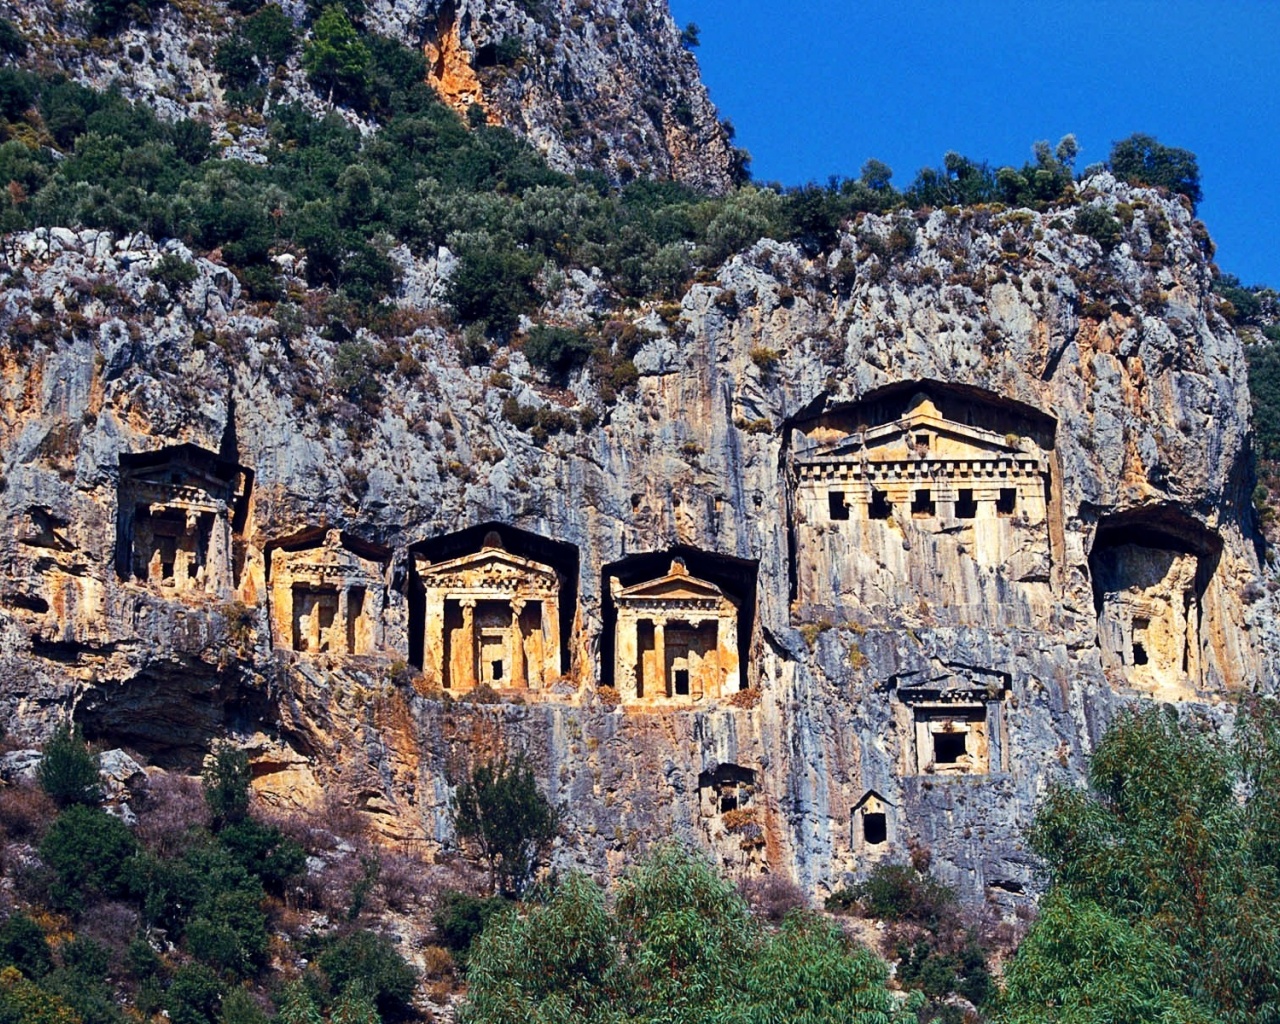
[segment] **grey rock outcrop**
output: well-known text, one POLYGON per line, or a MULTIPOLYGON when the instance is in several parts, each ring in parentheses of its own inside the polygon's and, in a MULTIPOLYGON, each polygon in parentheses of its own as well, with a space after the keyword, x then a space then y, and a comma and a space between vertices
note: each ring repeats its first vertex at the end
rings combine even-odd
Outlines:
MULTIPOLYGON (((377 409, 356 409, 328 384, 337 348, 310 326, 286 336, 217 264, 198 258, 195 282, 173 293, 147 276, 162 249, 147 239, 36 231, 7 240, 0 357, 0 513, 0 709, 11 735, 37 737, 70 712, 92 737, 133 748, 165 766, 195 768, 214 737, 230 732, 252 750, 263 797, 293 806, 345 791, 385 835, 441 852, 454 843, 446 804, 464 766, 501 750, 525 750, 567 822, 556 860, 606 873, 669 835, 703 846, 735 871, 780 870, 821 895, 882 859, 927 850, 938 873, 973 899, 1013 904, 1035 891, 1034 868, 1020 836, 1048 785, 1081 780, 1090 748, 1118 707, 1132 701, 1168 699, 1226 727, 1237 695, 1276 688, 1275 605, 1259 562, 1250 505, 1249 410, 1242 345, 1214 309, 1208 261, 1182 204, 1099 176, 1081 184, 1082 201, 1129 207, 1134 226, 1111 254, 1052 214, 967 208, 908 219, 866 217, 827 254, 763 240, 690 289, 678 310, 641 308, 626 318, 652 332, 637 356, 638 386, 606 404, 587 371, 552 389, 514 351, 493 367, 462 366, 452 337, 429 320, 401 343, 422 372, 384 375, 377 409), (486 703, 455 701, 407 667, 421 638, 412 555, 489 523, 574 550, 563 678, 543 691, 486 703), (721 570, 748 614, 741 651, 750 698, 640 710, 609 694, 610 574, 674 552, 721 570), (271 546, 336 530, 388 555, 376 653, 301 652, 271 622, 266 574, 271 546), (194 515, 225 515, 236 535, 223 565, 201 564, 188 590, 166 582, 166 556, 137 571, 118 553, 122 456, 159 458, 185 444, 208 454, 202 495, 186 496, 194 515), (968 521, 963 495, 935 473, 885 519, 863 517, 858 480, 891 471, 917 481, 927 465, 990 463, 988 487, 1020 459, 1043 467, 1043 511, 968 521), (908 420, 918 394, 939 411, 932 442, 886 461, 873 446, 908 420), (506 399, 596 421, 537 440, 503 416, 506 399), (801 516, 808 465, 843 466, 840 501, 801 516), (210 497, 238 467, 252 475, 242 514, 210 497), (942 437, 992 446, 983 458, 928 447, 942 437), (728 778, 749 808, 711 798, 728 778), (907 225, 915 243, 895 251, 883 241, 907 225), (109 296, 77 285, 98 275, 116 284, 109 296), (206 582, 225 570, 232 590, 220 596, 206 582), (1164 251, 1154 256, 1150 226, 1159 222, 1164 251)), ((450 257, 407 272, 413 306, 432 302, 450 257)))

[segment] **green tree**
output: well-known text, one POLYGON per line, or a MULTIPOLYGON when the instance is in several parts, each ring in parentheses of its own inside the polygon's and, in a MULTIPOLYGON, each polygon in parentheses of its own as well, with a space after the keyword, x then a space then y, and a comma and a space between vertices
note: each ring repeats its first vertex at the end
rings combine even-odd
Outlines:
POLYGON ((585 364, 595 349, 595 344, 580 331, 570 328, 537 325, 530 330, 524 349, 530 363, 554 375, 561 377, 585 364))
POLYGON ((247 753, 225 742, 217 744, 212 755, 212 760, 201 777, 205 800, 211 816, 211 824, 215 831, 243 822, 248 818, 249 811, 251 772, 247 753))
POLYGON ((613 912, 600 886, 578 872, 569 875, 551 892, 494 918, 474 945, 468 963, 469 996, 459 1018, 467 1024, 502 1024, 515 1020, 552 1024, 768 1024, 782 1020, 802 1024, 904 1024, 917 1021, 918 996, 901 1003, 887 988, 888 967, 868 951, 851 945, 836 926, 803 912, 791 915, 778 933, 762 930, 732 885, 703 860, 671 845, 659 848, 619 883, 613 912))
POLYGON ((336 99, 358 105, 364 102, 371 79, 371 54, 369 48, 362 42, 345 9, 336 3, 326 6, 313 26, 312 37, 304 49, 303 66, 314 86, 327 93, 330 103, 336 99))
POLYGON ((1196 155, 1188 150, 1162 145, 1154 136, 1136 133, 1113 144, 1109 161, 1112 172, 1119 178, 1133 184, 1161 187, 1188 197, 1195 207, 1202 199, 1200 175, 1196 155))
POLYGON ((65 725, 60 725, 44 747, 37 774, 40 785, 59 807, 65 808, 76 804, 95 805, 103 800, 97 761, 90 753, 78 727, 73 730, 65 725))
POLYGON ((336 993, 351 996, 356 1003, 363 999, 372 1000, 381 1015, 390 1020, 398 1020, 409 1014, 413 992, 417 982, 417 973, 396 950, 394 944, 387 937, 365 930, 357 930, 333 941, 320 957, 318 962, 336 993))
POLYGON ((87 900, 100 897, 121 898, 130 894, 133 877, 133 861, 139 849, 130 829, 119 819, 98 808, 73 804, 62 812, 47 831, 39 847, 41 858, 58 878, 50 894, 55 905, 74 910, 80 910, 87 900))
POLYGON ((1099 744, 1090 765, 1089 792, 1064 787, 1051 792, 1028 835, 1032 848, 1044 860, 1051 885, 1045 911, 1009 968, 1004 1019, 1011 1021, 1213 1020, 1233 1024, 1280 1019, 1280 711, 1273 700, 1257 700, 1241 710, 1230 743, 1178 718, 1171 708, 1122 712, 1099 744), (1091 963, 1109 973, 1111 984, 1086 982, 1091 963), (1098 1004, 1115 1008, 1111 1017, 1097 1008, 1098 1004))
POLYGON ((531 880, 539 855, 556 835, 559 815, 539 790, 531 767, 522 754, 512 760, 502 757, 498 762, 478 765, 459 784, 451 802, 451 816, 459 839, 475 843, 488 867, 494 892, 518 895, 531 880))

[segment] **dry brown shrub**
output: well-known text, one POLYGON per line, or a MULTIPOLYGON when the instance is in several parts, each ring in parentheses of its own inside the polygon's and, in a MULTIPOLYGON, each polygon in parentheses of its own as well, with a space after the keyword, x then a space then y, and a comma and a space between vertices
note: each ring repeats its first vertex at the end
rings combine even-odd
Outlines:
POLYGON ((57 808, 51 799, 36 782, 25 780, 17 784, 0 789, 0 829, 5 837, 14 841, 38 843, 48 825, 56 817, 57 808))
POLYGON ((731 707, 748 709, 756 707, 760 704, 762 696, 759 689, 754 687, 737 691, 728 698, 727 702, 731 707))
POLYGON ((612 707, 618 707, 621 703, 621 696, 616 688, 609 686, 600 686, 597 692, 601 701, 605 706, 612 707))
POLYGON ((188 844, 188 835, 192 829, 209 827, 209 814, 199 779, 173 773, 157 774, 150 779, 145 798, 137 802, 135 809, 138 819, 135 833, 144 846, 159 857, 166 858, 180 855, 188 844))
POLYGON ((456 969, 456 965, 453 955, 447 948, 437 945, 428 945, 422 949, 423 970, 425 975, 430 979, 453 979, 456 969))
POLYGON ((774 873, 743 880, 738 887, 741 894, 746 899, 754 914, 770 922, 776 923, 782 920, 791 910, 805 908, 809 902, 801 889, 788 878, 774 873))
POLYGON ((417 856, 391 851, 380 851, 379 894, 387 908, 393 912, 406 913, 419 907, 431 889, 424 863, 417 856))
POLYGON ((122 963, 124 954, 138 930, 139 916, 135 909, 124 903, 106 901, 88 905, 76 924, 76 936, 93 939, 108 949, 117 963, 122 963))

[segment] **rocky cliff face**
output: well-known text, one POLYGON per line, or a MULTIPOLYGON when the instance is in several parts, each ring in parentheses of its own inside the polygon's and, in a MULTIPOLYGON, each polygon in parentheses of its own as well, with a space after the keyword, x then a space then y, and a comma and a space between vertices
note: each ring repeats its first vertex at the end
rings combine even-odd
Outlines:
POLYGON ((156 278, 161 253, 189 256, 178 243, 51 229, 6 238, 0 357, 0 677, 9 732, 35 737, 68 712, 94 737, 174 767, 195 767, 213 738, 228 732, 253 750, 257 788, 271 801, 305 805, 326 790, 349 793, 383 834, 441 852, 453 844, 446 803, 459 770, 499 750, 525 750, 567 819, 557 863, 615 871, 651 842, 673 835, 706 848, 736 872, 781 871, 820 895, 882 859, 922 853, 972 900, 1019 901, 1035 887, 1019 834, 1048 784, 1081 778, 1094 738, 1122 703, 1156 696, 1225 724, 1239 695, 1275 687, 1274 604, 1260 570, 1251 518, 1246 372, 1240 342, 1214 310, 1207 260, 1182 204, 1098 175, 1081 184, 1081 198, 1133 217, 1124 242, 1109 255, 1057 215, 981 208, 863 219, 825 254, 762 240, 672 305, 616 310, 601 282, 578 274, 555 300, 559 315, 645 329, 636 388, 607 404, 586 372, 553 387, 514 349, 489 366, 463 366, 455 338, 433 312, 450 257, 419 263, 403 252, 401 308, 414 315, 380 377, 381 403, 357 409, 329 388, 339 347, 305 320, 247 302, 230 272, 203 258, 189 286, 156 278), (711 651, 696 638, 706 608, 678 582, 661 595, 665 640, 637 631, 617 658, 618 601, 658 600, 633 586, 665 579, 674 557, 718 594, 715 615, 737 614, 740 690, 687 692, 711 651), (537 436, 510 421, 519 407, 569 413, 537 436), (431 587, 438 587, 447 620, 430 640, 431 587), (543 567, 541 589, 531 587, 520 561, 543 567), (641 701, 636 678, 670 699, 641 701))
MULTIPOLYGON (((421 14, 431 83, 460 113, 479 103, 493 122, 507 125, 529 138, 558 170, 597 166, 617 182, 638 176, 677 180, 719 193, 731 185, 735 155, 698 75, 696 61, 683 47, 666 5, 637 0, 512 2, 446 2, 428 3, 421 14)), ((404 14, 404 6, 392 4, 384 14, 388 20, 404 14)))
MULTIPOLYGON (((653 0, 474 0, 375 0, 367 5, 362 27, 423 51, 428 63, 428 80, 460 114, 479 104, 490 123, 503 124, 531 141, 557 170, 595 169, 617 183, 640 177, 675 180, 706 191, 723 192, 733 183, 738 157, 700 79, 695 58, 683 46, 666 4, 653 0)), ((0 15, 11 20, 31 43, 31 62, 62 68, 74 79, 97 88, 117 87, 128 98, 148 103, 166 118, 198 117, 215 127, 215 139, 226 155, 254 160, 268 141, 258 119, 229 115, 215 61, 217 43, 227 29, 228 15, 219 6, 202 3, 153 5, 145 24, 128 24, 109 38, 90 38, 90 4, 79 0, 55 4, 37 0, 31 3, 0 3, 0 15)), ((319 113, 324 106, 306 83, 299 51, 271 73, 270 105, 296 102, 319 113)), ((281 6, 296 25, 305 24, 308 5, 302 0, 282 0, 281 6)), ((341 108, 343 117, 368 129, 358 112, 341 108)))

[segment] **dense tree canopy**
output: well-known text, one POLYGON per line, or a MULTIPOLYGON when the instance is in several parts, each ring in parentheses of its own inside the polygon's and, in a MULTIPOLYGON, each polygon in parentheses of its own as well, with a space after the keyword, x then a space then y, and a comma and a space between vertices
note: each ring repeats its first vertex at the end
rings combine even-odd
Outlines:
POLYGON ((660 848, 620 882, 612 909, 603 890, 584 875, 572 874, 544 898, 491 921, 474 947, 469 962, 470 997, 461 1017, 468 1024, 503 1024, 515 1020, 567 1024, 650 1024, 767 1024, 778 1020, 796 1024, 905 1024, 916 1019, 913 1007, 886 989, 887 966, 867 949, 853 945, 834 924, 805 913, 793 913, 778 931, 762 930, 733 886, 700 859, 673 845, 660 848))
POLYGON ((1243 710, 1230 741, 1164 707, 1123 713, 1099 745, 1091 763, 1089 791, 1063 787, 1053 792, 1037 817, 1029 841, 1047 867, 1050 889, 1040 918, 1007 971, 1004 1021, 1071 1024, 1214 1021, 1243 1024, 1280 1020, 1280 714, 1272 701, 1256 701, 1243 710))

